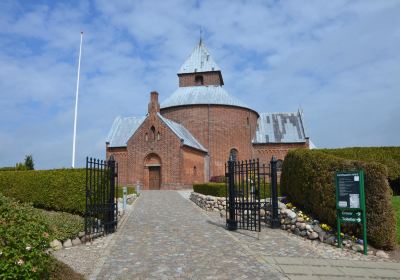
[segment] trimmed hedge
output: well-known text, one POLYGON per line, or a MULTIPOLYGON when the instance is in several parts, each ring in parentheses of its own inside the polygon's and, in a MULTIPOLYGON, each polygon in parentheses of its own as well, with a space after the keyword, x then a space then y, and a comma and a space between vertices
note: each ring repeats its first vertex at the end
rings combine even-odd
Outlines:
POLYGON ((42 170, 16 171, 0 172, 0 190, 5 196, 12 197, 22 202, 30 202, 36 207, 42 208, 50 210, 60 211, 83 215, 85 211, 85 197, 86 175, 85 169, 57 169, 53 170, 42 170))
POLYGON ((226 184, 224 183, 205 183, 201 184, 193 184, 193 188, 194 192, 200 193, 206 195, 214 196, 219 197, 225 197, 226 195, 226 184))
MULTIPOLYGON (((200 193, 206 195, 214 196, 219 197, 226 197, 227 193, 227 188, 225 183, 217 183, 209 182, 211 183, 195 184, 194 183, 193 187, 194 192, 200 193)), ((266 182, 265 189, 262 185, 261 187, 261 191, 260 196, 262 198, 270 197, 270 185, 266 182)), ((280 188, 278 184, 278 196, 280 196, 280 188)))
POLYGON ((359 160, 367 162, 377 162, 385 165, 388 169, 388 173, 389 183, 393 190, 396 195, 400 195, 400 147, 351 147, 353 148, 331 149, 321 149, 321 151, 329 154, 337 156, 343 158, 354 160, 359 160))
MULTIPOLYGON (((387 180, 387 169, 384 165, 377 163, 346 160, 317 150, 303 150, 298 150, 290 151, 285 158, 281 178, 281 184, 282 192, 295 204, 299 206, 306 211, 313 213, 318 219, 331 225, 336 225, 335 188, 335 172, 342 170, 351 170, 364 169, 365 173, 365 185, 367 217, 367 234, 369 242, 379 248, 389 249, 393 249, 396 243, 396 223, 393 208, 391 204, 391 199, 392 193, 387 180)), ((348 227, 352 230, 356 230, 356 227, 348 227)))

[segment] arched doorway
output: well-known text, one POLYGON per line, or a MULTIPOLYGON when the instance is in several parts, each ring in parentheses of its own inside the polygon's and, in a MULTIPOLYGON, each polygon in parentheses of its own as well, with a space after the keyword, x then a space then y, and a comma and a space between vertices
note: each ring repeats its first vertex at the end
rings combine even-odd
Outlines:
POLYGON ((147 156, 145 160, 145 166, 148 170, 148 186, 150 190, 159 190, 161 186, 161 161, 160 157, 156 154, 152 153, 147 156))

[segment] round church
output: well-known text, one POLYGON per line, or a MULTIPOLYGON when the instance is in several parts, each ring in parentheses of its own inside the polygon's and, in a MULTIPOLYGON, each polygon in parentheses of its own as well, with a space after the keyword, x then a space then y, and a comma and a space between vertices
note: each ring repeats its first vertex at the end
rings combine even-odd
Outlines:
POLYGON ((180 87, 160 104, 158 92, 151 92, 147 115, 141 118, 129 117, 117 117, 114 121, 106 141, 106 157, 113 155, 118 164, 119 174, 119 183, 123 185, 133 185, 139 182, 145 189, 181 189, 191 187, 193 183, 208 182, 211 178, 225 175, 225 164, 228 159, 244 160, 258 157, 262 163, 268 163, 273 155, 281 161, 290 148, 309 148, 309 139, 305 133, 301 112, 285 113, 259 113, 227 92, 224 88, 222 72, 211 56, 201 39, 177 74, 180 87))

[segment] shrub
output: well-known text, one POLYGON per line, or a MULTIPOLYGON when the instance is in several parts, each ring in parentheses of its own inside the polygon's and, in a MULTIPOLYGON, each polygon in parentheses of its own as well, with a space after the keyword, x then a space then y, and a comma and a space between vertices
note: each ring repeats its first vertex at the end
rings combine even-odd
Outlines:
POLYGON ((377 162, 385 165, 388 169, 388 176, 390 185, 395 193, 400 196, 400 147, 351 147, 353 148, 331 149, 321 149, 322 152, 333 155, 343 158, 354 160, 359 160, 367 162, 377 162))
POLYGON ((42 170, 18 171, 0 172, 0 191, 6 196, 12 197, 22 202, 32 202, 35 207, 83 215, 85 211, 86 195, 85 197, 86 176, 85 169, 60 169, 56 170, 42 170))
MULTIPOLYGON (((321 221, 326 222, 331 225, 336 225, 335 184, 335 172, 343 170, 353 170, 364 169, 365 173, 365 185, 367 220, 367 230, 368 240, 378 248, 393 249, 396 243, 396 236, 394 212, 391 203, 391 198, 392 194, 387 181, 387 168, 383 165, 377 163, 346 160, 317 150, 295 150, 289 152, 285 158, 281 179, 281 186, 283 194, 287 195, 290 200, 305 210, 311 212, 321 221)), ((354 226, 350 229, 354 230, 354 226)))
POLYGON ((60 240, 66 240, 71 238, 75 238, 80 232, 84 231, 84 218, 78 215, 74 215, 69 213, 61 212, 48 211, 40 209, 35 209, 43 218, 44 223, 48 227, 50 236, 50 241, 55 239, 60 240))
POLYGON ((11 199, 0 195, 0 279, 43 279, 46 272, 49 260, 49 256, 45 253, 45 249, 49 246, 49 241, 48 234, 49 230, 46 226, 42 216, 33 208, 26 204, 21 204, 11 199))
POLYGON ((226 184, 224 183, 205 183, 201 184, 193 184, 193 188, 194 192, 200 193, 205 195, 209 195, 219 197, 225 197, 226 195, 226 184))
POLYGON ((15 171, 16 170, 15 167, 2 167, 1 166, 0 171, 15 171))
MULTIPOLYGON (((209 182, 211 183, 195 184, 194 183, 193 187, 194 192, 200 193, 206 195, 221 197, 226 197, 227 193, 227 187, 225 183, 215 183, 209 182)), ((260 189, 260 198, 263 198, 270 197, 270 185, 267 183, 261 183, 260 189)), ((280 195, 280 189, 278 184, 278 195, 280 195)))

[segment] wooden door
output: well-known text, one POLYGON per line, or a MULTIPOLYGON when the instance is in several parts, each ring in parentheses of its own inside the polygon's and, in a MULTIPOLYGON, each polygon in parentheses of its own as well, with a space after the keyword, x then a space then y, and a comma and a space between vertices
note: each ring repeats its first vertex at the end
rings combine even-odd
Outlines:
POLYGON ((159 166, 155 166, 153 167, 149 167, 149 189, 152 190, 159 190, 160 188, 161 179, 160 178, 160 168, 159 166))

